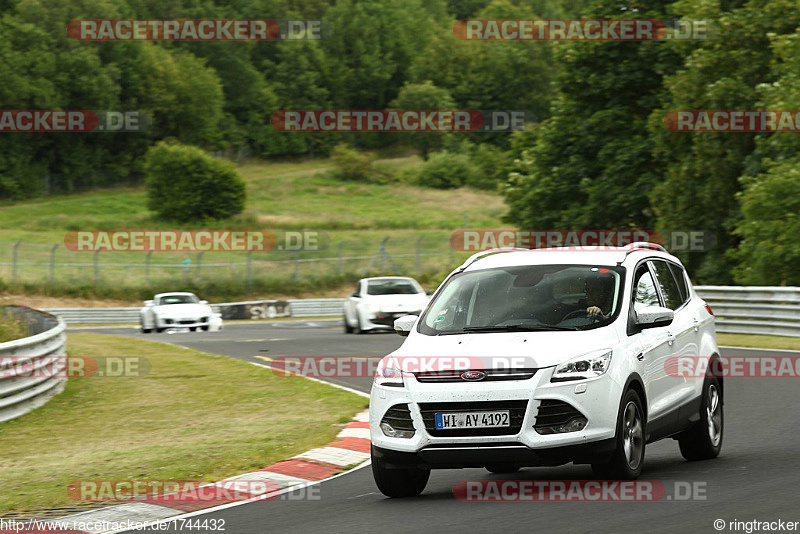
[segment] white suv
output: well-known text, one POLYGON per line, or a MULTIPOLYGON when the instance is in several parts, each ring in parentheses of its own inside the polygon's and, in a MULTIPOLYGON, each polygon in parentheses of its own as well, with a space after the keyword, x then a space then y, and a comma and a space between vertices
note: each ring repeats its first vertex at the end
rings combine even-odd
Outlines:
POLYGON ((723 432, 722 377, 672 372, 677 357, 710 361, 718 355, 713 315, 709 306, 696 294, 680 261, 660 247, 649 243, 635 243, 627 247, 593 251, 562 248, 531 250, 494 250, 475 254, 443 281, 423 314, 396 319, 395 330, 409 337, 399 349, 382 360, 371 391, 370 414, 373 474, 378 487, 388 497, 420 495, 433 468, 484 467, 492 472, 512 472, 524 466, 551 466, 569 463, 591 464, 596 477, 634 479, 642 472, 646 444, 669 436, 679 441, 681 454, 688 460, 712 459, 720 453, 723 432))

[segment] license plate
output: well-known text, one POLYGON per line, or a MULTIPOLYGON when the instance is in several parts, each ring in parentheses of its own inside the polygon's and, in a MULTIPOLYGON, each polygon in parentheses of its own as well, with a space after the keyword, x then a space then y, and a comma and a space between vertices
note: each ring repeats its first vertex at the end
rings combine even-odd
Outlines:
POLYGON ((435 413, 436 430, 476 428, 501 428, 510 426, 510 420, 509 411, 474 412, 448 413, 435 413))

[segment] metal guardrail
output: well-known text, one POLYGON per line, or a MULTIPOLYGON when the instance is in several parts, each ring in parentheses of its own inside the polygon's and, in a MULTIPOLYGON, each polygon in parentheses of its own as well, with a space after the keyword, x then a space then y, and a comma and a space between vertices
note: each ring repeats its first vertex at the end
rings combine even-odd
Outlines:
MULTIPOLYGON (((800 287, 767 287, 755 286, 749 287, 727 286, 695 286, 697 293, 711 305, 716 317, 717 332, 732 333, 776 335, 800 337, 800 287)), ((277 300, 214 304, 211 308, 225 319, 265 319, 276 317, 341 316, 344 299, 332 299, 277 300)), ((48 311, 63 318, 67 324, 135 323, 139 321, 139 308, 108 308, 104 309, 52 309, 48 311)))
MULTIPOLYGON (((213 304, 211 306, 213 311, 220 314, 224 320, 268 319, 278 317, 342 316, 344 299, 334 299, 269 300, 213 304)), ((68 324, 135 324, 139 322, 139 307, 127 307, 123 308, 62 308, 45 310, 61 318, 68 324)))
MULTIPOLYGON (((48 313, 28 308, 16 307, 4 307, 3 312, 20 317, 28 327, 28 337, 0 344, 0 358, 15 357, 38 358, 32 362, 37 369, 46 366, 53 361, 40 357, 55 356, 62 357, 66 355, 66 326, 64 320, 48 313)), ((41 406, 65 388, 66 378, 54 376, 46 372, 36 373, 32 369, 29 376, 9 376, 14 373, 0 373, 0 423, 22 416, 41 406)))
POLYGON ((712 308, 715 315, 717 332, 726 333, 775 335, 800 337, 800 287, 751 286, 747 287, 731 286, 695 286, 695 290, 712 308))

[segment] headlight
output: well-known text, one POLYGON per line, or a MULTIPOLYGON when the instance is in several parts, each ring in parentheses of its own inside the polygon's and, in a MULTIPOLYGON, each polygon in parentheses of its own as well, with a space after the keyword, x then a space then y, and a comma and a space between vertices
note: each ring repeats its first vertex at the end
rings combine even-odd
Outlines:
POLYGON ((605 350, 588 354, 575 358, 557 366, 551 380, 552 382, 562 381, 581 380, 600 376, 606 373, 609 367, 612 356, 612 350, 605 350))
POLYGON ((374 383, 381 386, 400 387, 404 386, 402 370, 394 357, 388 356, 380 361, 376 369, 375 374, 374 383))

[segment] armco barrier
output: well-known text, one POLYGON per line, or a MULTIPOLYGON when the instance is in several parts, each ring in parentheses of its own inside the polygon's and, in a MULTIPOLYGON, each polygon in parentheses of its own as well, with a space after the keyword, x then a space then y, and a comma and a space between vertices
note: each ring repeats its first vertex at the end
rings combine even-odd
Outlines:
MULTIPOLYGON (((800 287, 780 287, 696 286, 697 293, 710 304, 716 315, 717 332, 795 336, 800 336, 800 287)), ((332 299, 276 300, 216 304, 211 307, 225 319, 265 319, 276 317, 341 316, 344 299, 332 299)), ((139 308, 109 308, 105 309, 52 309, 48 311, 63 318, 67 324, 135 323, 139 321, 139 308)))
POLYGON ((712 308, 715 314, 717 332, 726 333, 775 335, 800 337, 800 287, 751 286, 747 287, 729 286, 694 286, 697 292, 712 308))
MULTIPOLYGON (((0 344, 0 358, 9 357, 65 356, 66 344, 65 321, 48 313, 28 308, 16 307, 4 307, 1 312, 20 317, 28 327, 28 337, 0 344)), ((0 423, 19 417, 45 404, 49 399, 63 390, 67 378, 46 376, 17 377, 0 375, 0 423)), ((48 360, 44 360, 40 365, 46 365, 48 360)))
MULTIPOLYGON (((213 304, 211 310, 222 315, 223 320, 267 319, 277 317, 342 316, 344 299, 304 299, 302 300, 268 300, 213 304)), ((60 317, 68 324, 134 324, 139 322, 139 312, 141 308, 135 307, 128 308, 62 308, 45 310, 60 317)))

